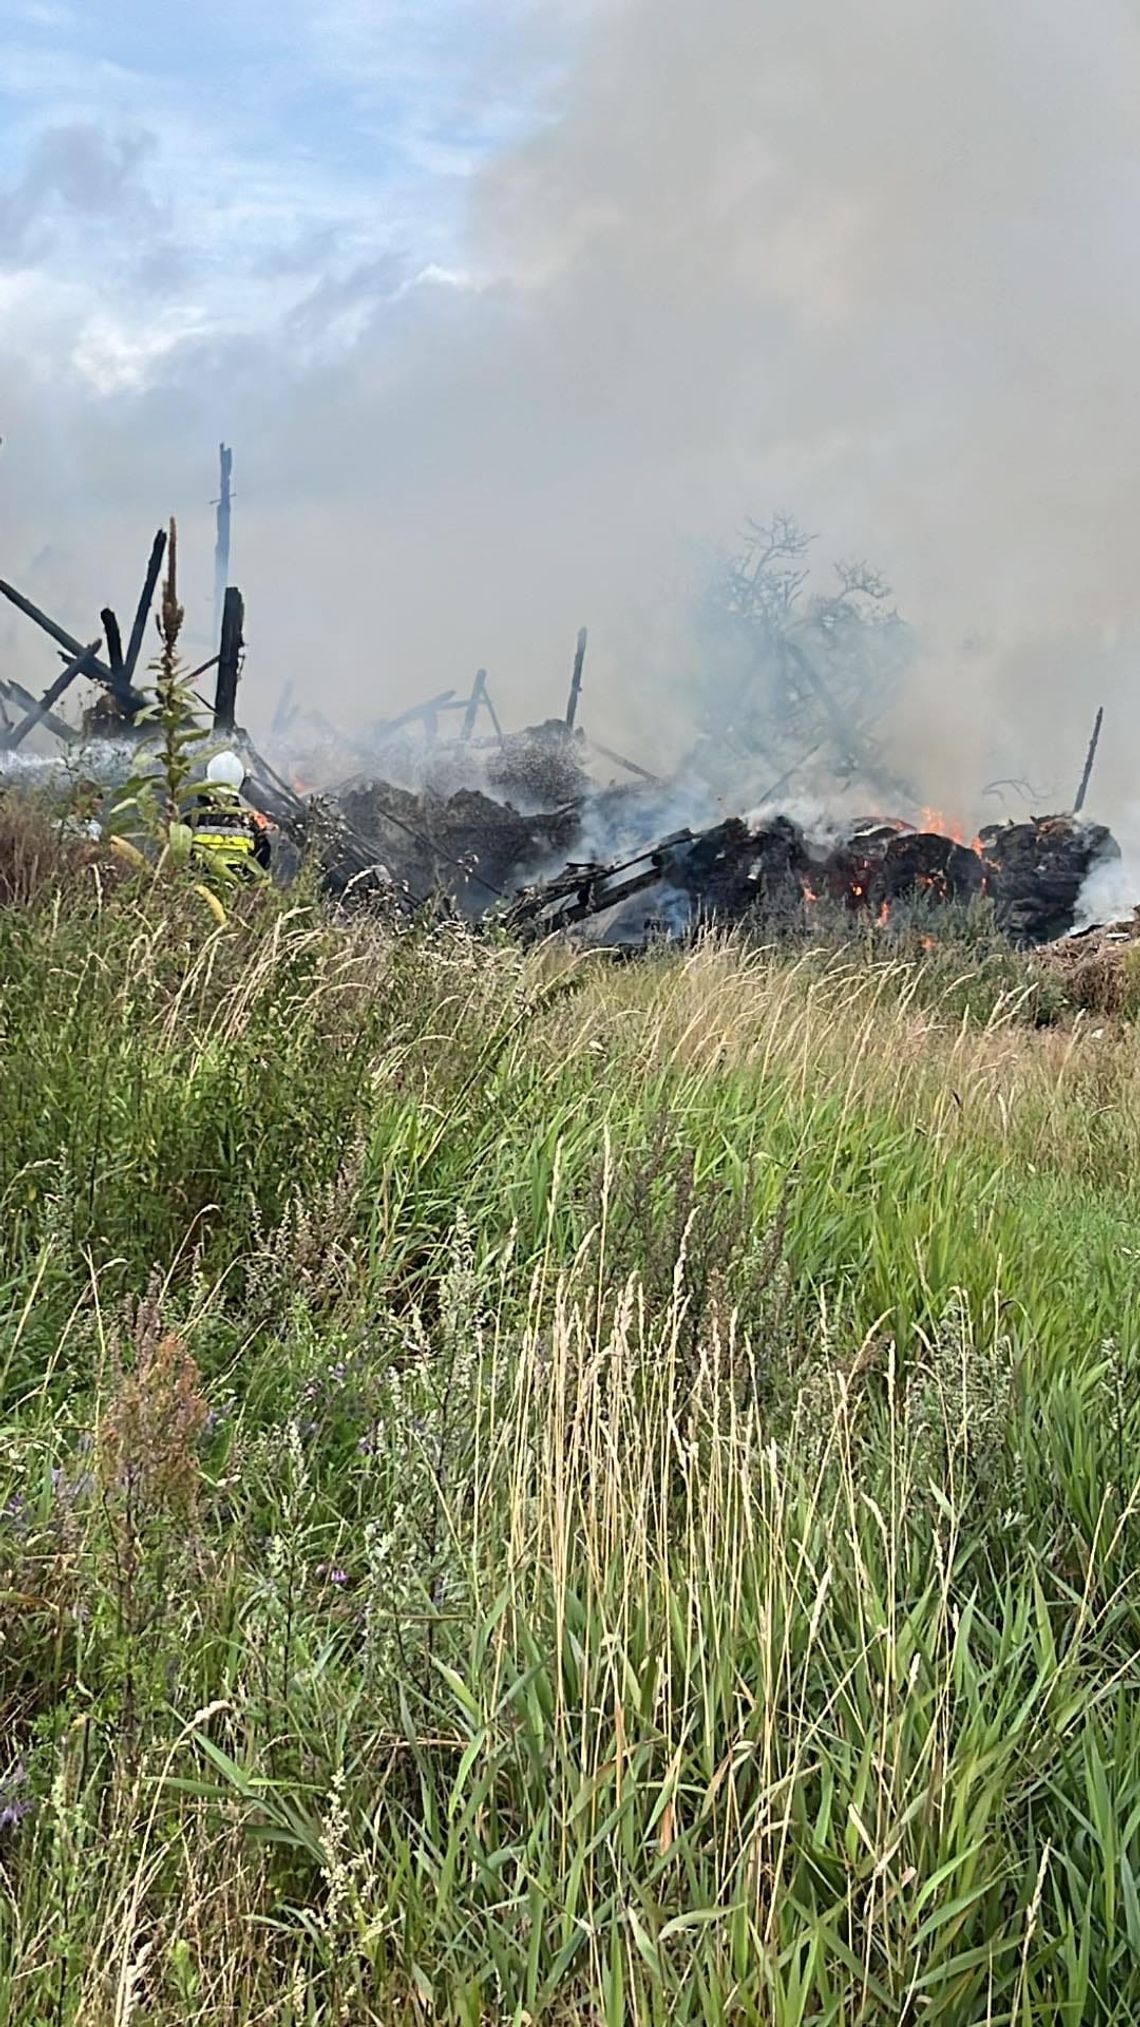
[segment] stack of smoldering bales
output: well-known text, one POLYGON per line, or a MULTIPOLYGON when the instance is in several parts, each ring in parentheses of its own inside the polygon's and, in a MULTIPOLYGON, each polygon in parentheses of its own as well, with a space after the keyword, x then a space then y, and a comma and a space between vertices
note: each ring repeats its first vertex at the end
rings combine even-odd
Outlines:
POLYGON ((631 948, 707 926, 750 926, 774 933, 805 933, 821 915, 884 927, 929 923, 946 907, 989 901, 996 926, 1022 948, 1047 943, 1069 932, 1077 921, 1080 897, 1092 873, 1121 854, 1106 828, 1063 814, 987 827, 970 845, 943 831, 875 820, 851 825, 840 838, 816 841, 784 814, 749 822, 735 817, 703 831, 681 830, 617 864, 570 861, 560 873, 520 894, 507 918, 526 939, 573 930, 592 941, 631 948))

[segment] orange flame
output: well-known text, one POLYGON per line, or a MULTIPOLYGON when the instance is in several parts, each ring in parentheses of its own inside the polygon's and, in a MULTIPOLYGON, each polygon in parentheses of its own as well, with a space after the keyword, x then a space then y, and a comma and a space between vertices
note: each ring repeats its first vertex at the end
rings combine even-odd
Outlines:
MULTIPOLYGON (((948 820, 941 811, 931 808, 924 808, 920 813, 919 830, 946 837, 960 845, 967 845, 963 827, 960 822, 948 820)), ((980 836, 976 836, 969 841, 968 847, 976 854, 981 855, 982 847, 980 836)))
POLYGON ((921 812, 920 830, 948 837, 956 843, 964 843, 963 827, 957 823, 949 823, 941 811, 925 807, 921 812))

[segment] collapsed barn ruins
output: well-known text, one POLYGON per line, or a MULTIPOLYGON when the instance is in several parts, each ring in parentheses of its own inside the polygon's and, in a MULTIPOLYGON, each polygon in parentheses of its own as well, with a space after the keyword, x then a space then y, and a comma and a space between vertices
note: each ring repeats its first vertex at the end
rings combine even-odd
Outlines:
MULTIPOLYGON (((408 914, 441 900, 472 922, 492 918, 527 940, 565 933, 632 950, 706 926, 753 925, 767 933, 805 933, 824 913, 884 928, 955 903, 990 902, 998 927, 1018 946, 1046 945, 1073 930, 1089 874, 1121 855, 1109 832, 1081 815, 1100 731, 1099 715, 1072 812, 988 826, 969 844, 939 823, 868 817, 821 838, 785 813, 794 761, 762 792, 753 815, 706 823, 712 799, 696 753, 689 777, 669 781, 587 736, 579 720, 588 634, 578 633, 565 712, 518 732, 505 731, 482 668, 467 695, 442 691, 348 743, 327 720, 299 708, 287 686, 270 731, 276 765, 265 759, 236 720, 244 645, 244 603, 219 569, 219 652, 184 678, 191 687, 216 670, 214 697, 198 698, 214 733, 244 753, 249 799, 279 831, 279 877, 307 855, 318 859, 327 891, 342 902, 384 900, 408 914), (338 765, 350 755, 361 765, 337 780, 338 765), (610 779, 598 780, 598 762, 610 764, 610 779)), ((155 538, 126 646, 114 610, 103 608, 100 635, 85 644, 3 579, 0 595, 54 641, 62 666, 38 700, 14 682, 0 682, 0 778, 33 733, 82 752, 84 770, 112 788, 128 773, 147 730, 148 703, 137 673, 168 540, 163 530, 155 538), (94 683, 97 698, 76 727, 55 708, 80 677, 94 683)), ((907 791, 888 774, 865 725, 845 710, 835 671, 809 656, 813 635, 801 625, 765 640, 780 672, 780 708, 811 735, 801 764, 829 742, 832 779, 849 789, 853 774, 877 794, 907 791)), ((837 629, 861 628, 849 585, 815 629, 833 645, 837 629)), ((789 756, 769 732, 749 749, 753 770, 789 756)))

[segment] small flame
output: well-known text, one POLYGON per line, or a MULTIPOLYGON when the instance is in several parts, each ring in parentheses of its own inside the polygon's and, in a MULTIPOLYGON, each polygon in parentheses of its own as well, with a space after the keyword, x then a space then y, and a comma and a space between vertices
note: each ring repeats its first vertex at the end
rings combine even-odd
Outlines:
POLYGON ((880 928, 886 926, 889 922, 891 910, 889 901, 884 900, 881 906, 877 920, 880 928))
MULTIPOLYGON (((947 819, 943 812, 932 808, 924 808, 920 814, 919 831, 945 836, 957 844, 965 846, 967 842, 965 838, 963 825, 959 822, 947 819)), ((982 850, 982 842, 980 836, 975 835, 968 843, 968 848, 980 857, 982 850)))
POLYGON ((949 822, 941 811, 930 808, 924 808, 921 813, 920 830, 947 837, 959 844, 965 842, 962 824, 949 822))

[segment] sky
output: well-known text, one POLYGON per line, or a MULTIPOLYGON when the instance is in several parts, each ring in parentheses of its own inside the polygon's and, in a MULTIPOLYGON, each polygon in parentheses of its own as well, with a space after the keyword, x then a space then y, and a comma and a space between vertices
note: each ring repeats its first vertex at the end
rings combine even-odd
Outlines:
POLYGON ((157 357, 186 339, 262 328, 301 306, 312 292, 371 265, 380 287, 407 283, 426 268, 461 265, 464 192, 479 162, 525 135, 541 117, 564 41, 558 7, 467 0, 281 0, 199 0, 190 8, 161 9, 132 0, 4 0, 0 84, 0 249, 5 330, 40 353, 43 367, 72 366, 100 393, 140 385, 157 357))
MULTIPOLYGON (((346 722, 382 714, 489 667, 493 691, 516 723, 561 709, 578 624, 592 628, 583 705, 595 730, 663 767, 683 751, 702 674, 689 594, 746 518, 785 508, 817 532, 820 581, 835 558, 862 554, 886 573, 923 649, 895 729, 901 759, 940 807, 1001 772, 1068 789, 1097 702, 1107 705, 1102 787, 1111 816, 1131 808, 1140 735, 1140 422, 1135 363, 1140 351, 1140 25, 1128 0, 862 0, 437 0, 208 0, 166 11, 126 0, 0 0, 0 570, 89 639, 104 602, 130 610, 155 525, 178 515, 191 646, 209 642, 213 495, 219 439, 235 447, 234 574, 248 601, 247 717, 264 725, 285 681, 346 722)), ((0 614, 0 656, 29 680, 44 674, 42 647, 23 622, 0 614)))
MULTIPOLYGON (((208 630, 208 534, 218 439, 236 443, 235 575, 244 511, 271 513, 264 440, 286 433, 307 372, 324 384, 376 320, 419 288, 442 294, 466 287, 464 224, 472 178, 487 159, 515 145, 548 118, 574 26, 589 14, 582 0, 431 0, 200 0, 190 9, 164 9, 125 0, 8 0, 0 10, 0 358, 8 386, 0 417, 0 511, 8 573, 78 622, 108 562, 140 572, 153 521, 175 511, 186 523, 192 630, 208 630), (258 415, 259 442, 242 438, 250 391, 273 381, 277 406, 258 415)), ((35 646, 0 620, 0 638, 21 661, 35 646)))

